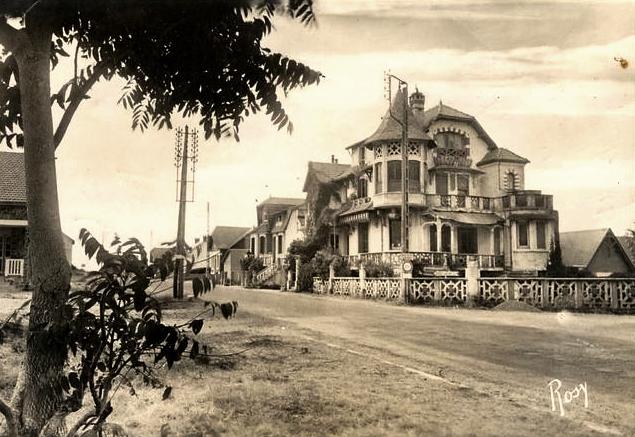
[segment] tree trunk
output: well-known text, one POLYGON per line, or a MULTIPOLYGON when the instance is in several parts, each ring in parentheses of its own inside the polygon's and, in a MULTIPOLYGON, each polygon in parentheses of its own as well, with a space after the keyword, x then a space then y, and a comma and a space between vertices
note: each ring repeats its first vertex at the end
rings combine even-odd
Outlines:
POLYGON ((60 382, 66 356, 66 346, 64 336, 59 335, 63 314, 62 308, 66 301, 70 286, 70 267, 65 257, 60 221, 55 164, 52 115, 50 100, 50 59, 51 33, 46 27, 27 22, 28 41, 15 54, 18 63, 24 140, 30 255, 33 292, 24 365, 24 390, 19 420, 23 429, 22 434, 27 436, 36 435, 58 408, 63 394, 60 382))

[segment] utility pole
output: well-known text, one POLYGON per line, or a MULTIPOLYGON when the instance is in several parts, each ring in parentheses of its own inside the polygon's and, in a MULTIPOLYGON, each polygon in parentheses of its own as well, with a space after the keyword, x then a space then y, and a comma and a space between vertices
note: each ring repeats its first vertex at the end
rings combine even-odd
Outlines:
POLYGON ((401 152, 402 159, 401 166, 401 189, 402 193, 401 212, 401 253, 407 253, 409 249, 408 233, 409 231, 409 198, 408 193, 409 189, 408 158, 408 84, 396 76, 388 72, 385 76, 387 83, 387 89, 389 104, 389 113, 391 118, 401 125, 402 129, 401 152), (397 92, 402 94, 403 98, 403 113, 401 118, 397 117, 392 111, 392 101, 391 86, 393 78, 398 84, 397 92))
POLYGON ((194 177, 195 167, 198 157, 198 152, 197 133, 195 129, 191 132, 186 124, 184 131, 179 128, 176 133, 175 158, 175 162, 177 169, 177 183, 178 195, 177 200, 179 204, 178 223, 176 244, 175 265, 173 280, 173 297, 176 299, 182 299, 184 294, 184 280, 186 251, 185 246, 185 224, 188 184, 192 183, 192 199, 188 201, 193 201, 194 191, 194 177), (188 166, 191 165, 192 175, 191 180, 188 180, 188 166), (190 136, 192 137, 192 153, 190 153, 188 144, 190 136))
POLYGON ((211 274, 210 261, 211 263, 210 256, 210 203, 208 200, 207 205, 207 215, 206 238, 206 255, 206 276, 209 278, 211 274))
POLYGON ((409 232, 409 216, 408 193, 409 190, 408 153, 408 84, 404 81, 389 72, 384 76, 387 82, 387 88, 389 104, 389 116, 400 125, 402 129, 401 152, 401 189, 402 193, 401 212, 401 243, 402 263, 401 268, 402 282, 402 290, 404 303, 408 303, 408 284, 405 278, 410 276, 412 271, 412 264, 406 259, 409 248, 408 234, 409 232), (401 94, 403 107, 401 119, 392 113, 392 103, 391 84, 393 79, 397 81, 398 86, 397 91, 398 95, 401 94), (405 266, 409 265, 409 269, 405 266))

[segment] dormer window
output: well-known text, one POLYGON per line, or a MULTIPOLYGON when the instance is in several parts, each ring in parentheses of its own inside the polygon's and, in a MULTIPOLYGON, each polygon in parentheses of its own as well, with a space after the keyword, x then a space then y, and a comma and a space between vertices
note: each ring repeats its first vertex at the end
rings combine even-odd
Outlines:
POLYGON ((449 132, 441 132, 436 134, 434 138, 438 146, 444 148, 459 149, 463 148, 469 144, 469 138, 461 133, 448 131, 449 132))

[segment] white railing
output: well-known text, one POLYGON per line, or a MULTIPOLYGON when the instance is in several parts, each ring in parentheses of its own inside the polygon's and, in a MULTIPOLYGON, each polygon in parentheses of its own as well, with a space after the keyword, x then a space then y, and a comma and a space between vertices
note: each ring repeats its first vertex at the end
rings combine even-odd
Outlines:
POLYGON ((276 270, 276 266, 274 265, 269 265, 256 274, 256 280, 259 282, 263 282, 267 280, 273 276, 276 270))
POLYGON ((5 259, 5 269, 4 273, 5 277, 14 276, 18 276, 22 277, 24 274, 24 259, 5 259))
POLYGON ((469 295, 479 305, 491 307, 506 301, 515 300, 543 309, 574 309, 586 311, 603 310, 618 312, 635 312, 635 278, 536 278, 516 277, 479 278, 470 285, 467 278, 432 277, 422 278, 380 278, 334 277, 328 280, 315 277, 313 281, 313 290, 315 293, 403 302, 403 289, 408 293, 408 302, 412 304, 426 304, 459 305, 467 303, 469 295))
POLYGON ((495 304, 508 300, 517 300, 541 308, 600 309, 609 309, 625 311, 635 311, 635 278, 479 278, 479 296, 483 304, 495 304))

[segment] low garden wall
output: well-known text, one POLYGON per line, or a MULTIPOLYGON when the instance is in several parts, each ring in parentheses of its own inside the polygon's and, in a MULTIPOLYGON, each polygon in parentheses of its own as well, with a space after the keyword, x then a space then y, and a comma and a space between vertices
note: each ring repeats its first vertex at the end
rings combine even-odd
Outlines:
POLYGON ((415 304, 462 305, 471 302, 488 308, 506 301, 515 300, 543 309, 571 309, 583 311, 607 311, 629 313, 635 313, 635 278, 616 279, 612 278, 514 278, 510 277, 488 278, 478 278, 470 282, 467 278, 378 278, 332 277, 327 280, 315 277, 313 281, 313 293, 328 294, 415 304))

